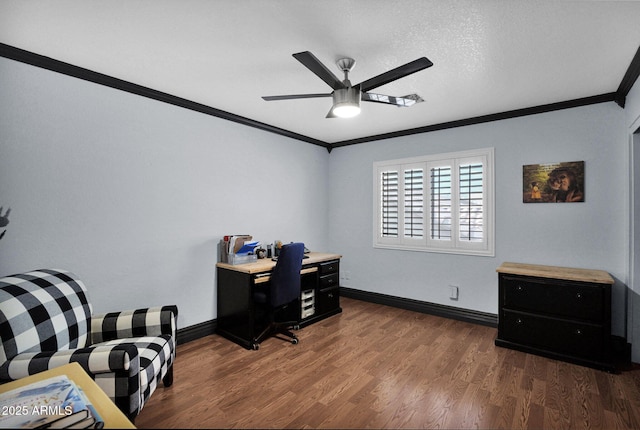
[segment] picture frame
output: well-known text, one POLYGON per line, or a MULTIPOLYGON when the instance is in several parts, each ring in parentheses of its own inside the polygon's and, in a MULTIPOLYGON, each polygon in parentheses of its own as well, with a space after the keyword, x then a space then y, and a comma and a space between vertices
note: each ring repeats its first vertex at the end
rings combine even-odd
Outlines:
POLYGON ((584 161, 573 161, 571 162, 559 162, 555 163, 523 165, 523 203, 562 203, 585 202, 585 174, 584 161))

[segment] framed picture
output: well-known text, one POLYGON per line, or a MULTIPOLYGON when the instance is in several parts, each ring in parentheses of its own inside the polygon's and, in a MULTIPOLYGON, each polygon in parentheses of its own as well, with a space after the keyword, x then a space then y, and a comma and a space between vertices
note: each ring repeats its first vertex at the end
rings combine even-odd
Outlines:
POLYGON ((572 162, 564 162, 541 164, 523 165, 523 203, 549 203, 572 202, 584 202, 585 195, 584 182, 584 161, 576 161, 572 162))

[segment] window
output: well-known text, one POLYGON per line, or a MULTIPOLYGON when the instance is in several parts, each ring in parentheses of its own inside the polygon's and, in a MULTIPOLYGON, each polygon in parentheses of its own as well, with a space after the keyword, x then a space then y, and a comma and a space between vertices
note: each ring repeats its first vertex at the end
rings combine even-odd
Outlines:
POLYGON ((384 248, 494 256, 493 197, 494 193, 493 176, 494 148, 379 162, 374 163, 374 200, 375 204, 374 229, 374 246, 384 248))

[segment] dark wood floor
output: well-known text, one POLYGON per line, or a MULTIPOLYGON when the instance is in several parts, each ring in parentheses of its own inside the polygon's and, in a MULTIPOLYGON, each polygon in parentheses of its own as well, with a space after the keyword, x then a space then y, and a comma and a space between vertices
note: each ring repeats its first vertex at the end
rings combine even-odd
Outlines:
POLYGON ((258 351, 249 351, 217 335, 210 336, 178 346, 173 387, 166 389, 160 385, 135 422, 138 428, 435 428, 640 429, 640 368, 613 374, 494 346, 497 329, 355 300, 342 298, 343 313, 297 331, 301 343, 295 345, 273 338, 264 342, 258 351))

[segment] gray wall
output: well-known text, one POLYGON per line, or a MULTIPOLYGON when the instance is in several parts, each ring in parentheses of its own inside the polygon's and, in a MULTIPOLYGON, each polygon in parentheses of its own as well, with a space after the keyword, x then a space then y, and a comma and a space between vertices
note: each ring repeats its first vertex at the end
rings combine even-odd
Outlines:
POLYGON ((0 57, 0 206, 11 207, 7 232, 0 242, 0 276, 41 268, 62 268, 72 270, 85 281, 97 312, 174 303, 178 305, 180 328, 216 318, 215 264, 218 260, 217 242, 226 234, 253 234, 256 240, 304 241, 313 250, 328 251, 326 210, 327 202, 328 152, 323 148, 15 62, 0 57))
POLYGON ((497 314, 498 309, 497 266, 506 261, 607 270, 619 281, 614 288, 614 332, 623 335, 626 321, 625 286, 627 276, 628 228, 628 152, 623 110, 614 103, 596 105, 368 143, 335 149, 330 156, 330 225, 331 247, 343 253, 341 271, 350 273, 350 279, 342 279, 342 285, 358 289, 497 314), (377 249, 372 247, 373 182, 372 165, 375 161, 485 147, 495 147, 496 256, 492 257, 467 256, 424 252, 377 249), (522 165, 581 160, 585 162, 585 202, 562 204, 523 204, 522 199, 522 165), (449 285, 459 285, 459 301, 449 300, 449 285))

